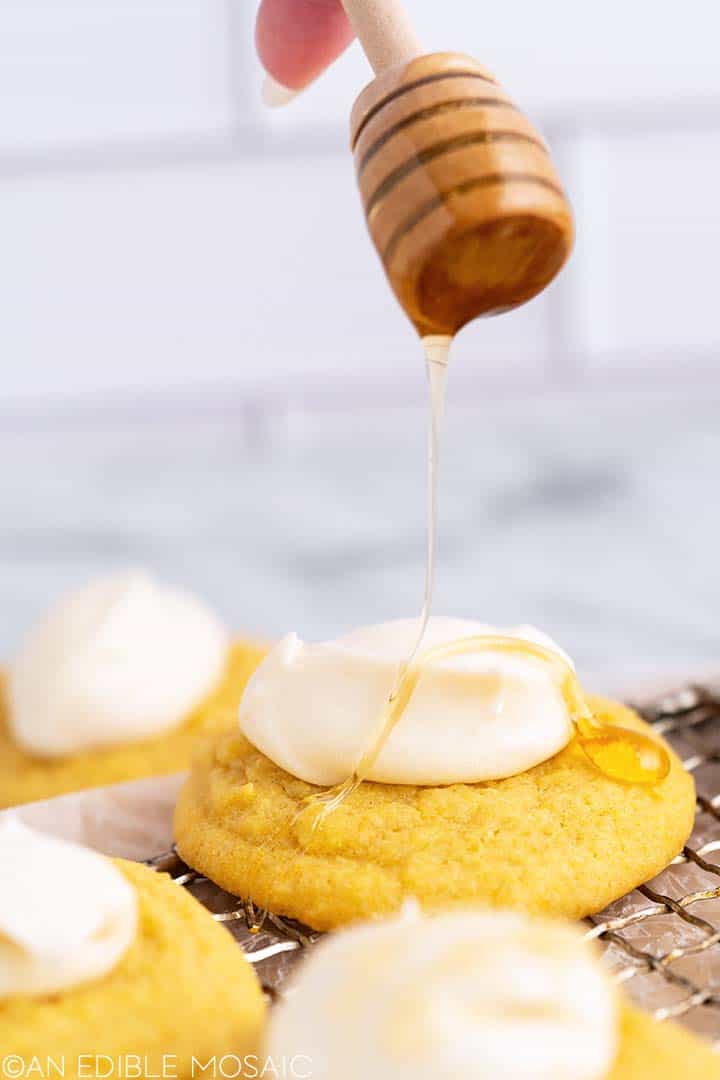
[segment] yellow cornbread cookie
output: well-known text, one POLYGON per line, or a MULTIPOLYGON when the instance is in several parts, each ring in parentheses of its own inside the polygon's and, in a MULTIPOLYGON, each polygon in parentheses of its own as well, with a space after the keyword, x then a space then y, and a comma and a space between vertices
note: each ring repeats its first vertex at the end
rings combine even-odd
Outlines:
MULTIPOLYGON (((303 808, 303 799, 317 789, 278 768, 236 731, 224 733, 198 750, 191 775, 181 791, 175 815, 175 836, 182 859, 227 890, 323 931, 398 909, 406 897, 416 897, 426 910, 468 901, 578 919, 598 910, 663 869, 681 849, 692 829, 695 800, 693 780, 671 751, 671 773, 655 787, 622 785, 601 775, 573 742, 551 759, 519 775, 497 781, 441 787, 417 787, 365 782, 313 831, 316 808, 303 808)), ((590 697, 589 704, 600 721, 650 732, 649 728, 635 713, 617 703, 590 697)))
POLYGON ((237 711, 244 687, 266 650, 255 644, 239 642, 231 647, 226 670, 218 687, 177 727, 156 736, 123 745, 59 757, 45 758, 29 754, 14 742, 8 721, 8 705, 4 685, 0 685, 0 808, 7 807, 99 786, 156 775, 166 775, 188 768, 198 734, 218 732, 235 724, 237 711))
MULTIPOLYGON (((29 1068, 33 1060, 63 1062, 65 1080, 96 1075, 93 1064, 96 1055, 106 1055, 98 1064, 101 1076, 175 1076, 181 1080, 193 1076, 192 1057, 203 1064, 214 1055, 232 1054, 240 1057, 257 1053, 265 1012, 264 998, 257 977, 230 934, 187 892, 164 875, 137 863, 113 860, 135 888, 140 906, 136 939, 117 967, 101 980, 43 997, 13 996, 0 1001, 0 1052, 6 1062, 14 1054, 29 1068), (142 1071, 132 1074, 126 1071, 137 1055, 142 1071), (163 1071, 163 1054, 173 1063, 163 1071)), ((15 1072, 14 1076, 57 1075, 48 1070, 15 1072)))
POLYGON ((643 1012, 625 1005, 622 1009, 620 1020, 621 1025, 619 1054, 607 1080, 675 1080, 678 1076, 690 1080, 720 1080, 720 1056, 713 1052, 708 1044, 679 1026, 671 1023, 659 1023, 643 1012))

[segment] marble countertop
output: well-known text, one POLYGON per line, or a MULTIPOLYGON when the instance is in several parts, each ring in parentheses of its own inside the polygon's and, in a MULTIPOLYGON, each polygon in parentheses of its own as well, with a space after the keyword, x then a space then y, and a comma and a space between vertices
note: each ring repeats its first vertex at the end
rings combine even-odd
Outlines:
MULTIPOLYGON (((425 413, 418 408, 306 411, 276 404, 267 410, 218 409, 215 414, 152 414, 26 426, 0 432, 0 653, 9 656, 30 623, 58 593, 112 567, 147 566, 169 579, 186 583, 209 598, 239 632, 269 637, 293 628, 308 638, 330 636, 357 624, 418 612, 423 588, 425 413)), ((573 654, 586 677, 605 688, 720 665, 720 579, 717 568, 720 534, 720 396, 564 396, 467 404, 451 391, 443 457, 436 612, 481 618, 502 625, 529 621, 547 630, 573 654)))

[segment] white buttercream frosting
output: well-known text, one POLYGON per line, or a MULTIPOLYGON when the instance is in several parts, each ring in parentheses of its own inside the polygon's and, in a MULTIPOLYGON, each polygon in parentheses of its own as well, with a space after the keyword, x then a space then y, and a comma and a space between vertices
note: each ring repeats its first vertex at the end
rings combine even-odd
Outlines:
POLYGON ((163 732, 179 724, 220 680, 227 656, 229 638, 213 612, 191 594, 156 582, 143 572, 128 572, 97 580, 66 597, 30 635, 9 671, 9 721, 15 740, 28 752, 46 756, 61 756, 135 741, 163 732))
POLYGON ((300 969, 289 997, 272 1012, 266 1048, 273 1060, 303 1052, 314 1080, 461 1080, 469 1076, 492 1080, 600 1080, 608 1075, 617 1052, 618 1028, 615 995, 595 956, 576 929, 517 914, 463 911, 430 917, 413 910, 395 919, 343 931, 321 943, 300 969))
MULTIPOLYGON (((366 779, 389 783, 431 785, 496 779, 522 772, 554 755, 567 744, 573 731, 555 671, 538 659, 487 650, 439 660, 425 666, 412 698, 366 779)), ((332 641, 306 645, 293 633, 281 640, 254 673, 241 702, 239 718, 241 730, 254 745, 286 771, 310 783, 329 787, 346 779, 371 743, 400 663, 406 659, 418 633, 415 620, 400 620, 363 628, 332 641)), ((547 636, 529 626, 501 630, 470 620, 432 617, 420 651, 478 634, 501 634, 535 642, 570 660, 547 636)))
POLYGON ((116 966, 134 939, 137 921, 136 893, 121 872, 106 858, 86 848, 40 833, 9 817, 0 821, 0 998, 15 995, 42 995, 62 991, 108 974, 116 966))

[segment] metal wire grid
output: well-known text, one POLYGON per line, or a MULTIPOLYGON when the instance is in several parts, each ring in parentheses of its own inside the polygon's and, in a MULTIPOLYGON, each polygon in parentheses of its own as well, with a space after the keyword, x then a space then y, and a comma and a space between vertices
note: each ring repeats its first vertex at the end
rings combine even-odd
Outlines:
POLYGON ((720 853, 720 694, 716 688, 691 686, 656 702, 635 707, 671 742, 688 770, 694 774, 697 791, 696 823, 687 845, 666 870, 652 882, 643 885, 592 918, 593 928, 588 934, 607 943, 607 956, 620 983, 624 983, 629 994, 661 1020, 675 1017, 712 1040, 720 1050, 720 853))
POLYGON ((312 946, 322 935, 292 920, 282 918, 267 910, 258 908, 248 899, 239 899, 224 891, 184 863, 174 849, 148 861, 148 865, 157 870, 167 872, 177 884, 186 888, 210 911, 216 921, 226 924, 249 960, 255 967, 264 990, 272 1001, 280 995, 282 985, 304 950, 312 946))
MULTIPOLYGON (((606 944, 606 956, 618 982, 625 986, 628 994, 660 1020, 675 1018, 712 1040, 720 1051, 720 887, 720 847, 720 690, 693 685, 656 702, 635 707, 673 744, 697 782, 697 808, 695 826, 687 846, 660 876, 614 903, 592 919, 588 936, 606 944)), ((178 884, 189 889, 211 912, 216 920, 227 925, 256 969, 267 994, 273 999, 280 995, 282 984, 304 951, 322 936, 298 923, 256 908, 251 901, 234 898, 187 866, 173 850, 149 861, 149 865, 169 873, 178 884)))

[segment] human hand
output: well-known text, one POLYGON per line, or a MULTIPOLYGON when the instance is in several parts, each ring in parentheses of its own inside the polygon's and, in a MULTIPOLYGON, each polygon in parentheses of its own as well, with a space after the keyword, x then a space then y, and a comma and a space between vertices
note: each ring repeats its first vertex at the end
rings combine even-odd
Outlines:
POLYGON ((349 45, 354 35, 340 0, 261 0, 257 17, 255 38, 258 55, 267 75, 262 95, 267 105, 276 106, 284 104, 319 76, 349 45))

